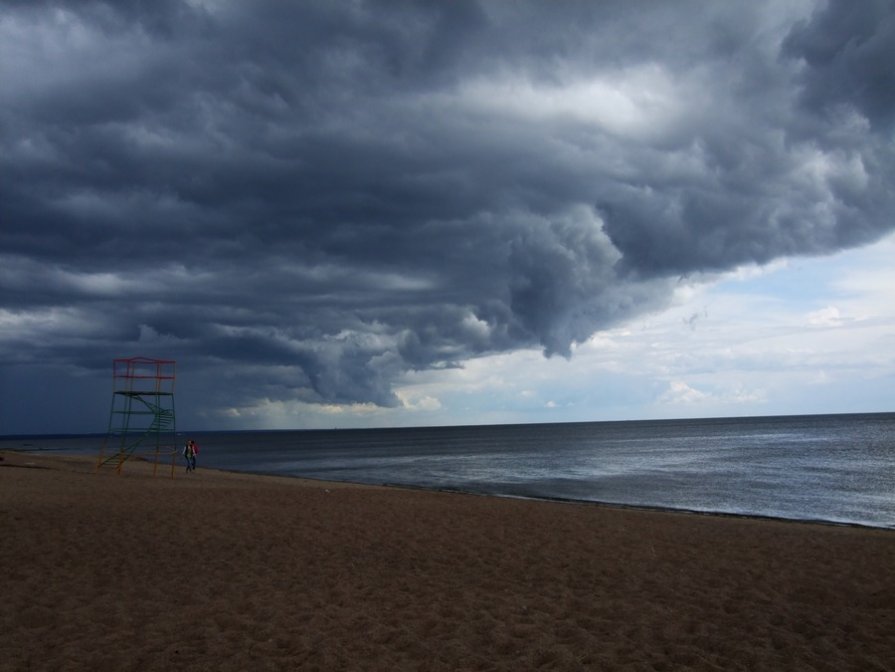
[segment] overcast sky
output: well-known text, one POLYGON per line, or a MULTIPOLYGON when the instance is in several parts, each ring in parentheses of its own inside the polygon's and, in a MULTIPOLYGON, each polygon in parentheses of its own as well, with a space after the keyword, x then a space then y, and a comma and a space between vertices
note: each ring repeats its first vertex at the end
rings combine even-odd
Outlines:
POLYGON ((340 427, 892 410, 895 393, 895 241, 895 8, 891 1, 646 2, 372 2, 0 0, 0 434, 104 431, 109 416, 112 358, 138 355, 177 360, 177 425, 191 429, 340 427))

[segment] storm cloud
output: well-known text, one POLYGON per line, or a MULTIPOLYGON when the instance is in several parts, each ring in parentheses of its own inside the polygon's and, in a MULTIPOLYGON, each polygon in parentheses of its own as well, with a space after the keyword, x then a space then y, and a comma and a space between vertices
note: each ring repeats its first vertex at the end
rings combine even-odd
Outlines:
POLYGON ((112 356, 174 357, 209 382, 204 404, 235 407, 261 399, 396 405, 393 383, 407 371, 454 367, 476 356, 534 347, 564 357, 596 331, 666 305, 677 281, 792 255, 818 255, 875 241, 893 228, 895 11, 891 2, 595 3, 173 1, 0 3, 0 358, 9 397, 32 366, 107 373, 112 356))

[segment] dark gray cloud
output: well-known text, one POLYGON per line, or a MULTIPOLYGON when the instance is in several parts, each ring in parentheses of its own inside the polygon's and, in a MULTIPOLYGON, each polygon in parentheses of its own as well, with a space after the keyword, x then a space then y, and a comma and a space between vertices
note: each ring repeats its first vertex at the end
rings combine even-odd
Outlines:
POLYGON ((735 6, 694 3, 387 3, 176 2, 59 2, 2 2, 0 12, 0 364, 7 372, 1 394, 8 400, 38 366, 107 373, 110 357, 133 354, 174 357, 208 387, 192 401, 205 407, 236 406, 260 399, 395 405, 392 383, 407 370, 454 366, 477 355, 535 346, 562 356, 596 330, 663 305, 676 279, 799 254, 822 254, 872 241, 893 228, 893 3, 751 3, 735 6))
POLYGON ((892 3, 886 0, 869 0, 865 3, 834 2, 811 18, 796 25, 784 42, 784 54, 804 61, 806 67, 801 81, 803 109, 809 114, 835 118, 856 112, 877 130, 891 137, 895 112, 895 73, 889 65, 895 57, 895 14, 892 3))

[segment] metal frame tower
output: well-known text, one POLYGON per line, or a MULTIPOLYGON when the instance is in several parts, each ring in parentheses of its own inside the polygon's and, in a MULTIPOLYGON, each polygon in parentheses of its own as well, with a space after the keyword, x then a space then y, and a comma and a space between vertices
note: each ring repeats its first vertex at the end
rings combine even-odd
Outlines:
POLYGON ((170 456, 172 479, 176 457, 176 430, 174 406, 175 361, 134 357, 113 359, 113 389, 108 432, 99 454, 96 468, 113 467, 120 474, 125 462, 142 448, 152 458, 154 476, 161 459, 170 456))

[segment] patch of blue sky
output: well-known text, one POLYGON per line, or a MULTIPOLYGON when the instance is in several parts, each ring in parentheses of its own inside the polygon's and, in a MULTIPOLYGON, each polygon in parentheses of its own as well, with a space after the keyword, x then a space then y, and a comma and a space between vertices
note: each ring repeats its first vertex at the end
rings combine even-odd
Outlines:
POLYGON ((754 294, 772 297, 777 300, 805 304, 828 302, 832 299, 853 295, 856 290, 839 282, 845 275, 871 267, 890 266, 895 250, 895 235, 891 235, 872 245, 843 251, 825 256, 791 258, 771 263, 762 268, 743 268, 723 279, 713 288, 712 293, 743 294, 754 294))

